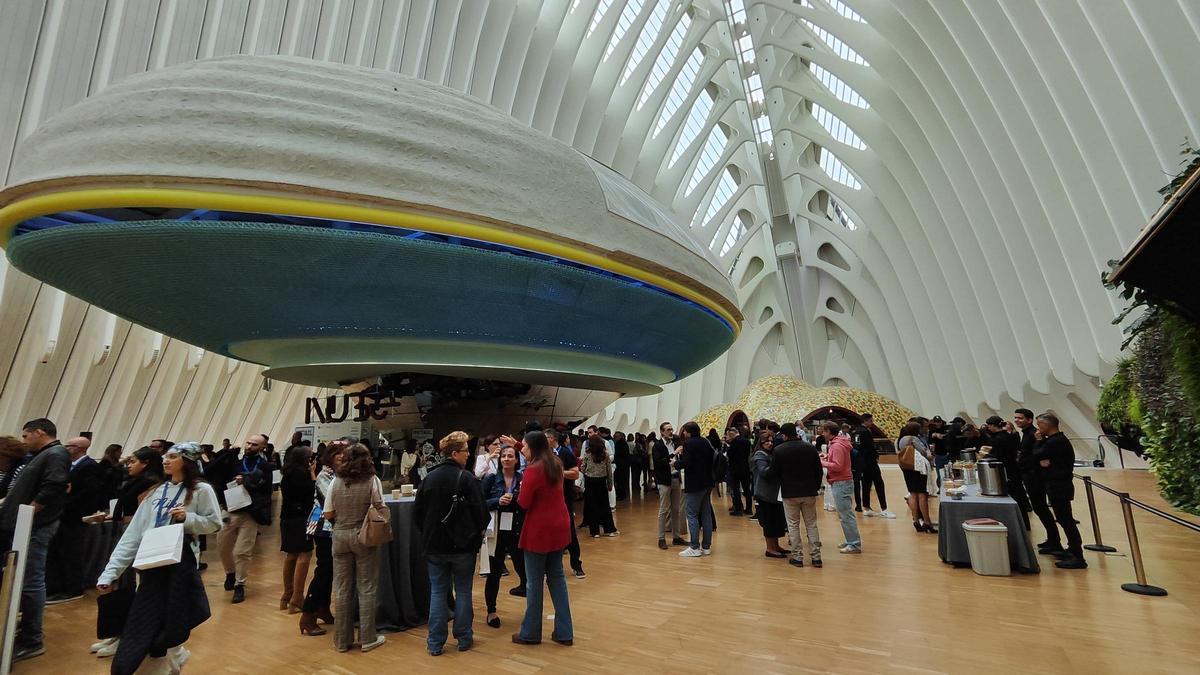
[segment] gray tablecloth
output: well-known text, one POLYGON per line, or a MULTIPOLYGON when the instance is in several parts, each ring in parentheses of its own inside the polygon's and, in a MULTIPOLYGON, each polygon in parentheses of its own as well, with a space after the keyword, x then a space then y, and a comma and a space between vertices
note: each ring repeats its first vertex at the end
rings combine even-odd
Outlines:
POLYGON ((944 562, 957 565, 970 565, 970 558, 965 533, 962 527, 964 521, 976 518, 991 518, 1004 524, 1008 529, 1008 543, 1011 564, 1014 570, 1026 573, 1039 573, 1040 569, 1035 552, 1018 505, 1011 497, 992 497, 979 495, 979 485, 967 485, 967 492, 961 500, 953 499, 943 491, 939 500, 939 556, 944 562))
POLYGON ((377 629, 388 631, 404 630, 425 624, 428 618, 430 591, 428 572, 418 531, 414 522, 414 503, 410 501, 391 501, 389 496, 386 502, 391 512, 393 540, 380 549, 380 577, 378 591, 377 629))

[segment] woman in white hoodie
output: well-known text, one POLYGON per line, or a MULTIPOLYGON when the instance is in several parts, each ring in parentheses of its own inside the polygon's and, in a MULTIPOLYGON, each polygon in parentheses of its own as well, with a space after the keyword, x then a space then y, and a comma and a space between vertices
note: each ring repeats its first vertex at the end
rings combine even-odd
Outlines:
POLYGON ((139 583, 112 666, 113 674, 131 674, 138 670, 147 655, 149 660, 140 672, 177 673, 190 654, 183 646, 192 629, 205 621, 210 615, 208 600, 197 567, 199 535, 216 533, 222 526, 220 507, 212 487, 201 480, 198 463, 201 453, 198 443, 174 444, 163 456, 163 465, 168 478, 141 502, 98 580, 97 589, 102 594, 110 593, 113 584, 135 559, 144 535, 154 528, 182 523, 185 536, 181 562, 141 571, 139 583))

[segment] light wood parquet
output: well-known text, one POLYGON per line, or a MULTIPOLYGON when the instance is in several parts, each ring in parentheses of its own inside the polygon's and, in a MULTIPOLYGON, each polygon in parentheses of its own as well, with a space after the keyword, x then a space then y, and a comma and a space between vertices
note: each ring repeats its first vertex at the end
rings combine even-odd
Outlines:
MULTIPOLYGON (((1200 572, 1200 535, 1141 513, 1136 516, 1150 582, 1168 588, 1168 598, 1148 598, 1123 592, 1119 584, 1134 580, 1118 500, 1098 492, 1105 541, 1120 550, 1115 554, 1088 553, 1088 571, 1064 571, 1049 565, 1038 576, 984 577, 939 562, 936 536, 915 533, 904 512, 902 479, 896 468, 883 471, 897 520, 862 519, 863 556, 839 555, 840 530, 834 513, 820 513, 825 569, 799 568, 765 557, 757 523, 724 515, 726 499, 720 500, 714 556, 686 560, 655 547, 655 499, 620 504, 618 511, 619 538, 581 539, 587 580, 569 582, 576 634, 575 647, 512 645, 509 638, 519 624, 525 600, 506 594, 516 575, 505 578, 499 602, 503 628, 492 629, 483 624, 482 579, 476 579, 476 648, 459 654, 450 643, 443 657, 431 658, 424 652, 424 629, 389 635, 387 644, 370 654, 334 652, 331 636, 301 637, 296 618, 276 609, 282 562, 275 527, 260 537, 245 604, 230 605, 215 554, 205 575, 214 616, 193 633, 186 673, 372 673, 415 668, 423 672, 582 673, 586 672, 667 673, 738 672, 773 673, 1200 673, 1200 572)), ((102 673, 110 664, 86 653, 94 634, 95 604, 91 592, 81 601, 46 608, 46 655, 14 666, 14 673, 102 673)), ((1095 479, 1160 506, 1151 473, 1095 469, 1095 479)), ((1081 488, 1075 505, 1088 543, 1091 529, 1081 488)))

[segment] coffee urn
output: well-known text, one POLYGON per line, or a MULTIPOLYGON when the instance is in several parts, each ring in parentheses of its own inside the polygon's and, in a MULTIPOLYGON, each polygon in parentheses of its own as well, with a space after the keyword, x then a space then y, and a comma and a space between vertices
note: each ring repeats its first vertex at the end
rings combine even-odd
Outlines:
POLYGON ((1007 496, 1006 475, 1003 463, 999 460, 987 458, 976 463, 976 467, 980 488, 980 494, 987 496, 1007 496))

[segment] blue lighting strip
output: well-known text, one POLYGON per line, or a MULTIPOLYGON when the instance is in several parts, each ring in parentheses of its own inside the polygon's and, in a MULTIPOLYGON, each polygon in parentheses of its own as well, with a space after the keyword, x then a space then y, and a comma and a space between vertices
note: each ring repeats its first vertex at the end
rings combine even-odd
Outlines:
POLYGON ((460 246, 528 258, 581 270, 665 295, 701 311, 718 320, 732 335, 736 331, 722 316, 705 306, 661 288, 636 279, 554 256, 485 241, 437 234, 403 228, 350 221, 324 219, 270 214, 248 213, 199 209, 180 213, 176 210, 171 211, 172 215, 150 213, 133 209, 102 209, 91 211, 70 211, 36 217, 17 224, 13 234, 14 238, 30 233, 70 226, 150 220, 174 220, 182 223, 198 221, 221 222, 248 222, 269 223, 357 232, 364 232, 433 242, 453 246, 460 246))

